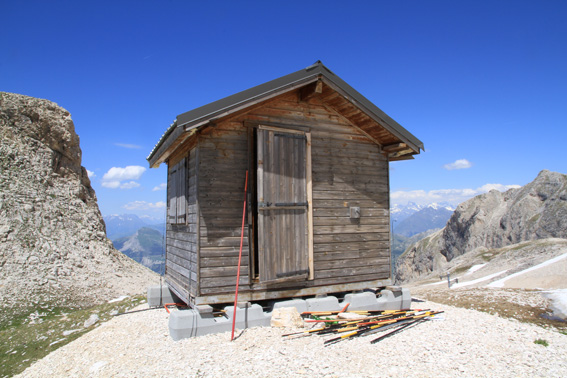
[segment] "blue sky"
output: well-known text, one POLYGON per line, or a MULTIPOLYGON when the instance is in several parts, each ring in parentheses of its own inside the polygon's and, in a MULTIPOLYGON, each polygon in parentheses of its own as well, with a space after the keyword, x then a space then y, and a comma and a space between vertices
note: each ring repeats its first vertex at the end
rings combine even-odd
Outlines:
POLYGON ((69 110, 82 143, 83 165, 91 172, 102 215, 131 213, 159 218, 164 216, 166 168, 150 169, 145 159, 170 123, 181 113, 226 96, 298 70, 319 60, 425 143, 426 151, 411 161, 391 163, 392 203, 447 201, 454 204, 493 187, 501 189, 530 182, 543 169, 567 173, 567 160, 562 149, 567 133, 567 2, 563 1, 296 1, 215 1, 205 2, 171 1, 102 1, 92 2, 3 0, 0 4, 0 22, 4 31, 0 36, 0 90, 48 99, 69 110))

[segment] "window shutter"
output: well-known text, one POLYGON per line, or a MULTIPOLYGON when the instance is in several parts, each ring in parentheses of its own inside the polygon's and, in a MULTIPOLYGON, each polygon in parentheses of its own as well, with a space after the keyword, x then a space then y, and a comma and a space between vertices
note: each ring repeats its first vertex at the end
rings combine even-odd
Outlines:
POLYGON ((186 174, 186 158, 184 158, 178 163, 177 174, 177 224, 186 224, 186 203, 187 205, 186 196, 186 189, 187 185, 186 174))
POLYGON ((177 200, 177 165, 173 165, 175 166, 170 167, 168 173, 168 184, 167 191, 168 205, 167 214, 168 214, 167 218, 168 223, 172 224, 176 224, 177 200))

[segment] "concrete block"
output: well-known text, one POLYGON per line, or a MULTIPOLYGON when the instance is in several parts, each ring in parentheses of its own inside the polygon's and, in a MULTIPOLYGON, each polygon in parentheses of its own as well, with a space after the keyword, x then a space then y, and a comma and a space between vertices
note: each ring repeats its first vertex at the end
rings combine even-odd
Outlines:
POLYGON ((307 311, 337 311, 341 309, 337 298, 333 296, 328 296, 321 298, 310 298, 305 301, 307 305, 307 311))
POLYGON ((307 304, 305 300, 301 299, 294 299, 290 300, 282 301, 274 303, 273 308, 274 310, 279 308, 290 307, 294 307, 300 314, 307 311, 307 304))
MULTIPOLYGON (((237 307, 236 315, 236 328, 242 329, 259 326, 270 326, 271 315, 264 312, 262 307, 257 304, 253 304, 248 307, 242 308, 237 307)), ((232 325, 232 320, 234 313, 234 306, 228 306, 224 308, 224 309, 230 323, 232 325)), ((233 327, 231 325, 230 329, 233 327)))
POLYGON ((149 307, 162 306, 167 303, 184 303, 172 292, 171 292, 168 286, 164 284, 165 285, 150 286, 147 290, 147 300, 149 307))
MULTIPOLYGON (((169 321, 169 327, 170 335, 175 341, 187 338, 205 335, 214 333, 227 332, 232 330, 232 321, 234 306, 228 306, 223 309, 226 311, 226 317, 214 317, 211 310, 209 313, 206 308, 211 306, 198 306, 203 308, 203 313, 197 309, 193 309, 174 311, 170 314, 169 321)), ((256 304, 252 304, 251 306, 242 308, 237 307, 236 316, 235 328, 242 330, 246 328, 261 326, 270 326, 271 315, 264 313, 262 307, 256 304)))
POLYGON ((401 286, 388 286, 384 289, 392 291, 391 292, 394 294, 394 298, 398 301, 400 302, 400 309, 409 309, 411 306, 411 295, 409 289, 400 287, 401 286))
POLYGON ((411 294, 409 289, 407 288, 403 288, 401 289, 402 293, 402 305, 401 309, 410 309, 411 307, 411 294))
MULTIPOLYGON (((359 292, 347 294, 341 304, 335 296, 323 296, 306 300, 298 299, 293 299, 274 303, 273 310, 294 307, 299 313, 307 311, 339 311, 348 303, 350 304, 347 310, 392 310, 409 309, 411 305, 411 297, 409 289, 398 287, 389 287, 380 292, 378 297, 372 291, 359 292)), ((169 327, 171 338, 175 340, 215 333, 231 331, 234 306, 225 306, 224 311, 225 316, 219 317, 214 317, 212 307, 208 305, 203 305, 193 309, 174 311, 169 316, 169 327)), ((265 313, 260 305, 247 303, 237 303, 235 328, 242 329, 259 326, 270 326, 271 313, 265 313)), ((156 301, 159 306, 160 286, 148 288, 148 303, 151 307, 156 301)), ((163 303, 172 303, 179 300, 164 286, 161 293, 163 303)))
POLYGON ((375 294, 371 292, 364 292, 360 293, 353 293, 345 295, 344 300, 340 304, 342 309, 348 302, 349 306, 346 311, 369 310, 380 310, 380 306, 378 302, 375 294))

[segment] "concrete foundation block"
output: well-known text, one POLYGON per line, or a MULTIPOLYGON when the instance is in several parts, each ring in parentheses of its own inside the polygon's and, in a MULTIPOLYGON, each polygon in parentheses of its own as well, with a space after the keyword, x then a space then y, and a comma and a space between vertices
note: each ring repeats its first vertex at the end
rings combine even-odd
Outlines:
POLYGON ((294 299, 290 300, 282 301, 274 303, 273 308, 274 310, 278 308, 291 307, 295 307, 297 311, 301 314, 301 313, 306 312, 308 307, 306 301, 302 299, 294 299))
POLYGON ((326 296, 328 297, 316 298, 310 298, 305 300, 307 307, 307 311, 337 311, 341 309, 337 298, 333 296, 326 296))
MULTIPOLYGON (((378 296, 373 292, 361 292, 346 294, 342 303, 334 296, 324 296, 306 299, 293 299, 274 303, 273 309, 289 307, 295 307, 299 313, 310 311, 339 311, 349 302, 347 311, 366 310, 372 310, 376 311, 409 309, 411 305, 411 297, 409 289, 398 287, 389 287, 380 292, 378 296)), ((169 319, 169 327, 171 338, 175 340, 215 333, 232 331, 232 319, 234 315, 234 306, 225 306, 224 311, 225 316, 215 317, 211 306, 203 305, 193 309, 181 310, 171 312, 169 319)), ((266 313, 260 305, 244 302, 237 305, 235 327, 240 330, 252 327, 263 326, 270 326, 272 313, 266 313)), ((160 299, 160 286, 148 288, 148 304, 152 306, 159 305, 160 299)), ((163 303, 172 303, 179 301, 175 295, 171 293, 168 288, 163 286, 161 294, 163 303)))
POLYGON ((197 310, 191 309, 186 310, 175 311, 170 314, 169 321, 169 329, 170 335, 174 341, 192 337, 221 332, 226 330, 222 323, 218 324, 213 317, 202 317, 197 310))
POLYGON ((410 290, 406 288, 402 288, 401 290, 402 294, 402 305, 401 309, 410 309, 411 307, 411 295, 410 290))
POLYGON ((384 289, 391 291, 394 295, 395 299, 400 302, 401 309, 409 309, 411 306, 411 295, 409 289, 400 287, 401 286, 388 286, 384 289))
POLYGON ((167 303, 184 303, 171 291, 167 285, 158 286, 154 286, 148 287, 147 292, 147 302, 150 307, 162 306, 167 303))
MULTIPOLYGON (((242 308, 237 307, 236 315, 236 328, 242 329, 259 326, 270 326, 271 314, 265 313, 260 305, 256 304, 253 304, 247 307, 242 308)), ((234 313, 234 306, 228 306, 224 308, 228 320, 231 326, 230 329, 232 328, 232 320, 234 313)))
POLYGON ((381 310, 380 305, 378 302, 375 294, 371 292, 364 292, 362 293, 357 293, 349 294, 345 295, 344 299, 341 303, 342 309, 348 302, 349 306, 346 311, 370 310, 369 311, 381 310))
MULTIPOLYGON (((214 317, 212 311, 207 311, 209 306, 198 306, 205 308, 175 311, 170 314, 169 321, 169 327, 170 335, 175 341, 187 338, 205 335, 215 333, 226 332, 232 330, 232 321, 234 306, 228 306, 224 308, 226 317, 214 317)), ((235 328, 242 330, 246 328, 262 326, 270 326, 271 315, 263 312, 262 306, 255 304, 243 308, 237 307, 236 316, 235 328)))
POLYGON ((384 289, 380 293, 380 297, 376 299, 380 306, 379 310, 392 310, 409 309, 411 306, 411 297, 409 289, 401 289, 393 291, 384 289))

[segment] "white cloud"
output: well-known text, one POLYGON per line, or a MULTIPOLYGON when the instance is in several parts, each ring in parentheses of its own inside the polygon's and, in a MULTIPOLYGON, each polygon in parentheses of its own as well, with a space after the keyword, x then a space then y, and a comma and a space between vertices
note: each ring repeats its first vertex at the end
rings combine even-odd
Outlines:
POLYGON ((116 189, 116 188, 127 189, 135 188, 140 186, 140 184, 132 180, 138 180, 146 170, 146 168, 139 166, 127 166, 123 168, 119 167, 113 167, 106 172, 103 176, 102 181, 102 186, 107 188, 116 189), (123 181, 129 181, 124 183, 123 181))
POLYGON ((120 184, 120 181, 102 181, 101 185, 104 187, 108 188, 113 189, 119 188, 120 184))
POLYGON ((108 172, 104 174, 103 179, 105 181, 111 181, 115 180, 119 181, 130 180, 136 180, 140 178, 142 174, 146 171, 146 168, 139 166, 127 166, 123 168, 117 167, 112 167, 108 172))
POLYGON ((128 203, 122 207, 128 210, 147 210, 162 209, 166 207, 166 203, 162 201, 159 201, 155 203, 152 203, 144 201, 135 201, 128 203))
POLYGON ((113 143, 117 146, 129 149, 141 149, 142 147, 138 145, 133 144, 121 143, 113 143))
POLYGON ((95 177, 96 176, 94 172, 89 170, 87 170, 88 177, 91 179, 95 177))
POLYGON ((508 191, 506 190, 519 188, 522 186, 518 185, 512 185, 492 184, 486 184, 481 187, 478 189, 482 192, 488 192, 491 190, 497 190, 503 192, 508 191))
POLYGON ((161 183, 160 185, 156 186, 152 189, 152 191, 156 191, 165 190, 167 189, 167 183, 161 183))
POLYGON ((476 189, 465 188, 463 189, 442 189, 427 191, 422 190, 406 191, 396 191, 391 193, 391 199, 393 204, 405 204, 409 202, 414 202, 421 205, 425 205, 435 202, 445 202, 456 206, 457 205, 477 195, 488 192, 491 190, 505 191, 514 188, 519 188, 519 185, 486 184, 476 189))
POLYGON ((130 189, 138 187, 140 187, 140 184, 137 182, 134 181, 130 181, 125 183, 120 184, 120 188, 123 189, 130 189))
POLYGON ((466 159, 459 159, 452 163, 446 164, 442 167, 448 170, 452 170, 467 169, 471 167, 472 167, 472 163, 470 162, 466 159))

